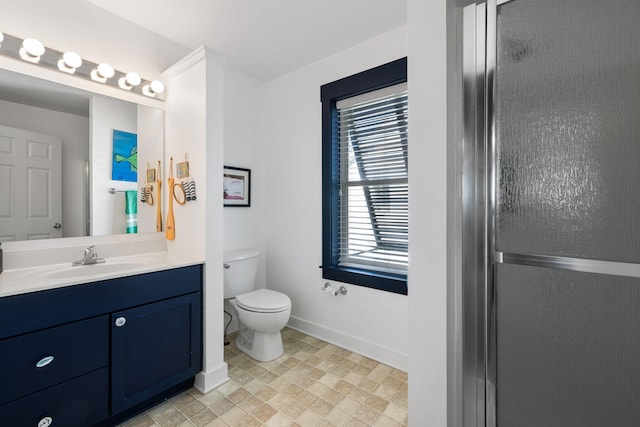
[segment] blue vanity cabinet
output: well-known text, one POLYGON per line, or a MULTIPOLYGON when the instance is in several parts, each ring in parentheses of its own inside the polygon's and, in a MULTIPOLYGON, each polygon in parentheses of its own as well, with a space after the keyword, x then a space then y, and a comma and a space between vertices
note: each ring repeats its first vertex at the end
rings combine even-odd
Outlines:
POLYGON ((82 427, 115 425, 123 420, 192 385, 195 374, 201 370, 202 326, 202 265, 196 265, 0 298, 0 426, 75 426, 82 427))
POLYGON ((118 312, 111 314, 112 358, 112 412, 118 413, 144 401, 168 388, 191 378, 200 370, 201 341, 200 336, 200 293, 195 293, 118 312))

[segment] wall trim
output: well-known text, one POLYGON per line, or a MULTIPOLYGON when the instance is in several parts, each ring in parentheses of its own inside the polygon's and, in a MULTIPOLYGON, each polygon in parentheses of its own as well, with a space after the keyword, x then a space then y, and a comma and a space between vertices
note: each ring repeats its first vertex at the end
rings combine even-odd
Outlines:
POLYGON ((352 336, 331 328, 293 316, 291 316, 287 326, 293 329, 335 345, 339 346, 400 370, 408 372, 408 354, 402 353, 390 348, 378 345, 378 344, 352 336))
POLYGON ((204 46, 200 46, 179 61, 172 65, 164 71, 162 73, 162 77, 166 79, 176 76, 181 74, 195 65, 205 58, 206 54, 206 50, 204 46))
POLYGON ((225 61, 214 51, 206 46, 202 45, 189 54, 162 72, 162 77, 166 79, 179 75, 205 59, 212 59, 220 64, 225 65, 225 61))
POLYGON ((194 387, 199 391, 204 394, 209 392, 223 384, 229 381, 228 372, 228 364, 224 362, 214 370, 209 372, 204 372, 202 371, 197 374, 195 378, 194 387))

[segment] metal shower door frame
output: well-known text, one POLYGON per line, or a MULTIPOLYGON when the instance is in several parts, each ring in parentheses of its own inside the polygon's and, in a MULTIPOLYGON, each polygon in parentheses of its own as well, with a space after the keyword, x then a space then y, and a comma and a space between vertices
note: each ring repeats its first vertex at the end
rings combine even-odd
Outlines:
POLYGON ((469 5, 463 9, 462 24, 463 114, 462 242, 463 258, 463 398, 463 422, 464 426, 496 427, 496 312, 494 279, 495 263, 495 233, 496 143, 494 106, 495 94, 497 0, 490 0, 469 5))
POLYGON ((462 241, 463 259, 463 422, 464 426, 497 427, 497 353, 496 294, 495 273, 497 265, 502 264, 542 267, 615 276, 640 278, 640 264, 566 257, 500 252, 495 243, 497 175, 498 170, 496 121, 497 19, 498 6, 515 0, 487 0, 464 7, 462 21, 463 115, 462 241))

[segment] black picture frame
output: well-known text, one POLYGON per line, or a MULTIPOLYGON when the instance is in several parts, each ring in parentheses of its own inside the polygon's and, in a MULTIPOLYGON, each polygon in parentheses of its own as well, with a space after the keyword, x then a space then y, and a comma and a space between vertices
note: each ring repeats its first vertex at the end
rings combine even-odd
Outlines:
POLYGON ((223 166, 223 198, 225 207, 250 207, 251 185, 251 170, 249 169, 229 166, 223 166))

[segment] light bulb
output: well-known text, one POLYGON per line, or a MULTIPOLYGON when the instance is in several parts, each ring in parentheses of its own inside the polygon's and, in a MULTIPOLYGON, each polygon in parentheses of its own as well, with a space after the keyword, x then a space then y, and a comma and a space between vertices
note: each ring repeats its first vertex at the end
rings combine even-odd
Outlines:
POLYGON ((69 51, 64 54, 62 59, 58 61, 58 67, 61 71, 69 73, 74 73, 78 67, 82 66, 82 58, 78 54, 69 51))
POLYGON ((113 67, 108 64, 104 63, 101 63, 97 68, 97 70, 100 76, 107 79, 113 77, 115 73, 113 67))
POLYGON ((164 84, 161 81, 155 80, 150 83, 150 84, 143 86, 143 94, 147 96, 153 97, 158 94, 164 93, 165 88, 164 84))
POLYGON ((28 53, 32 56, 41 56, 45 52, 45 48, 43 44, 39 41, 31 38, 28 38, 23 41, 23 47, 26 51, 28 53))
POLYGON ((126 82, 131 86, 138 86, 141 82, 141 78, 137 73, 133 72, 130 72, 126 74, 126 82))
POLYGON ((69 51, 69 52, 64 53, 63 58, 65 64, 69 67, 73 68, 77 68, 81 66, 82 64, 82 60, 80 56, 74 52, 69 51))
POLYGON ((120 88, 127 90, 131 90, 134 86, 138 86, 141 82, 141 77, 137 73, 133 72, 128 72, 125 76, 120 78, 118 82, 120 88))
POLYGON ((19 51, 19 55, 23 60, 35 63, 39 62, 41 55, 43 55, 45 51, 44 45, 39 41, 35 39, 29 38, 23 40, 22 47, 19 51))
POLYGON ((160 94, 164 92, 165 88, 164 84, 161 81, 155 80, 151 82, 150 87, 153 92, 157 94, 160 94))
POLYGON ((107 79, 113 77, 115 73, 113 67, 105 63, 100 63, 96 69, 92 70, 91 74, 91 78, 95 81, 101 82, 102 83, 106 83, 107 79))

